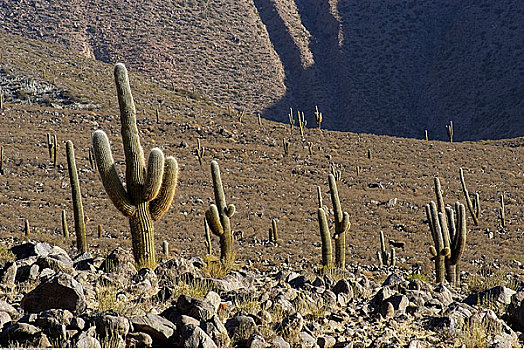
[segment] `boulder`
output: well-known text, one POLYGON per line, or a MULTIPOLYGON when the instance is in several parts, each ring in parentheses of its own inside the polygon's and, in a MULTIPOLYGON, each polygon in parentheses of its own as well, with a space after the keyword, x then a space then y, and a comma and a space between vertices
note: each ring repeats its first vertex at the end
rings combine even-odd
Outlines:
POLYGON ((248 348, 266 348, 270 347, 270 346, 265 340, 263 337, 257 334, 253 334, 248 340, 246 345, 247 345, 248 348))
POLYGON ((81 313, 87 308, 86 299, 81 284, 68 274, 63 273, 59 273, 50 279, 41 283, 33 290, 25 295, 21 302, 21 306, 26 312, 35 313, 46 310, 53 309, 65 309, 77 314, 81 313))
POLYGON ((250 338, 257 328, 255 322, 253 318, 248 316, 236 316, 231 318, 226 321, 225 326, 231 339, 236 339, 242 345, 250 338))
POLYGON ((155 314, 149 313, 147 315, 134 317, 130 320, 133 326, 135 331, 142 332, 146 333, 151 336, 154 344, 165 345, 168 341, 173 335, 177 327, 171 322, 165 318, 155 314))
POLYGON ((281 328, 282 330, 285 334, 296 335, 302 331, 304 324, 304 320, 301 314, 299 313, 295 313, 293 314, 288 316, 284 318, 281 324, 281 328))
POLYGON ((303 331, 298 334, 298 347, 303 348, 313 348, 317 346, 316 339, 310 334, 306 332, 303 331))
POLYGON ((135 265, 134 257, 131 251, 120 247, 117 247, 108 255, 104 261, 100 266, 101 270, 107 273, 112 273, 124 276, 134 276, 137 272, 135 265))
POLYGON ((507 311, 506 316, 509 322, 513 327, 516 331, 524 332, 524 289, 520 289, 517 293, 512 296, 512 299, 507 311))
POLYGON ((151 337, 146 333, 140 332, 136 332, 138 333, 128 333, 126 339, 126 347, 131 348, 147 348, 152 347, 153 341, 151 337))
POLYGON ((230 339, 227 330, 224 325, 218 317, 219 316, 215 315, 209 320, 201 324, 201 328, 208 334, 216 345, 221 348, 225 348, 229 347, 230 343, 230 339))
POLYGON ((107 315, 103 315, 96 318, 95 323, 97 333, 103 337, 107 337, 117 335, 124 339, 125 339, 131 328, 131 323, 127 318, 120 316, 107 315))
POLYGON ((183 328, 182 336, 183 342, 183 348, 216 348, 217 346, 213 341, 210 336, 203 331, 199 326, 193 325, 188 325, 183 328))
POLYGON ((200 321, 204 322, 212 318, 215 313, 215 306, 210 303, 206 301, 197 299, 190 296, 185 295, 181 295, 178 299, 176 305, 177 308, 180 313, 193 317, 200 321))

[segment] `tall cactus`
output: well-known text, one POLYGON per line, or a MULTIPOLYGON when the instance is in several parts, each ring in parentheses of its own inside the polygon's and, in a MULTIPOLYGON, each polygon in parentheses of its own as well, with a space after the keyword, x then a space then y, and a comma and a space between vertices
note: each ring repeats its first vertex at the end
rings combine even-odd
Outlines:
POLYGON ((148 267, 153 269, 156 265, 154 241, 154 221, 158 220, 167 212, 174 198, 178 177, 178 165, 175 157, 168 157, 164 160, 164 153, 158 148, 151 149, 146 167, 143 150, 140 143, 136 121, 136 111, 129 83, 127 71, 124 65, 120 63, 115 65, 114 74, 120 110, 121 130, 126 163, 126 189, 122 184, 116 169, 107 135, 101 130, 97 130, 93 135, 93 147, 98 168, 104 187, 109 197, 117 209, 129 219, 134 258, 138 268, 148 267))
POLYGON ((227 205, 221 179, 220 171, 218 163, 216 161, 212 161, 211 166, 211 170, 214 189, 215 203, 217 204, 212 204, 205 214, 207 221, 212 233, 218 236, 220 241, 221 253, 220 260, 224 263, 228 264, 233 262, 233 237, 231 227, 230 218, 235 214, 235 207, 233 204, 227 205))
POLYGON ((61 213, 62 231, 64 238, 69 238, 69 232, 67 224, 66 213, 65 209, 64 211, 63 209, 61 213))
POLYGON ((435 260, 436 278, 437 283, 443 282, 445 277, 452 284, 457 284, 460 275, 459 266, 459 261, 465 249, 466 235, 466 223, 465 206, 457 201, 455 204, 455 209, 457 216, 456 222, 454 216, 454 210, 450 207, 446 207, 447 215, 447 221, 442 212, 438 212, 435 202, 432 201, 425 206, 428 222, 432 236, 435 245, 430 247, 430 252, 435 260))
POLYGON ((277 243, 278 239, 278 232, 277 221, 276 219, 272 219, 271 223, 271 227, 269 230, 269 241, 275 243, 277 243))
POLYGON ((341 206, 335 177, 331 174, 329 174, 329 183, 331 198, 333 204, 335 227, 335 232, 333 237, 335 240, 335 263, 337 268, 345 268, 345 253, 346 237, 346 233, 350 228, 351 224, 349 220, 349 215, 347 212, 343 212, 341 206))
POLYGON ((74 151, 73 141, 69 140, 66 143, 66 149, 68 169, 72 191, 73 209, 75 225, 75 230, 77 241, 77 248, 81 254, 87 252, 87 243, 86 236, 85 221, 83 209, 81 192, 79 183, 74 151))
POLYGON ((387 252, 386 248, 385 239, 383 231, 379 232, 380 245, 380 249, 377 253, 378 259, 381 266, 394 266, 395 264, 395 259, 396 257, 394 247, 391 247, 390 253, 387 252))

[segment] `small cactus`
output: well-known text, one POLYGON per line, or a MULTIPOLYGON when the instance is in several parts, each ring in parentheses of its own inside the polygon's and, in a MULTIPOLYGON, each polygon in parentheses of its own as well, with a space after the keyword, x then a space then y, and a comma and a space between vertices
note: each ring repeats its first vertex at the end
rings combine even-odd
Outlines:
POLYGON ((207 249, 207 253, 208 255, 212 255, 212 249, 211 238, 209 230, 209 226, 206 218, 204 218, 204 222, 205 240, 206 247, 207 249))
POLYGON ((290 114, 289 112, 288 117, 290 128, 290 133, 292 133, 295 122, 293 115, 293 111, 291 107, 290 110, 290 114))
POLYGON ((49 154, 50 161, 51 160, 53 159, 53 142, 52 137, 50 133, 47 133, 47 146, 49 154))
POLYGON ((289 154, 289 152, 290 142, 284 138, 283 137, 282 145, 283 143, 284 156, 290 155, 289 154))
POLYGON ((449 141, 451 144, 453 141, 453 123, 451 120, 448 125, 445 126, 449 141))
POLYGON ((162 252, 165 257, 168 257, 169 255, 169 244, 165 239, 162 243, 162 252))
POLYGON ((77 247, 79 252, 83 253, 87 252, 87 246, 85 222, 83 209, 81 192, 78 177, 74 152, 74 146, 72 141, 68 140, 66 144, 67 161, 70 181, 72 190, 73 209, 75 225, 75 231, 77 239, 77 247))
POLYGON ((5 174, 4 161, 4 149, 3 145, 1 146, 0 147, 0 174, 3 175, 5 174))
POLYGON ((505 213, 504 196, 502 193, 500 196, 500 204, 499 213, 501 225, 502 228, 506 227, 505 213))
POLYGON ((303 112, 298 112, 297 111, 298 115, 299 128, 302 139, 304 136, 305 131, 307 124, 307 120, 305 120, 305 117, 303 112))
POLYGON ((335 177, 331 174, 329 174, 329 184, 331 197, 333 205, 335 225, 335 232, 333 236, 335 240, 335 263, 337 268, 345 268, 345 253, 346 237, 346 233, 350 228, 351 224, 349 219, 349 215, 347 212, 343 212, 341 206, 337 187, 335 177))
POLYGON ((221 253, 220 260, 226 264, 232 263, 233 257, 233 237, 231 227, 230 218, 235 214, 235 207, 233 204, 227 205, 221 179, 220 169, 218 163, 212 160, 211 169, 214 190, 215 202, 217 204, 212 204, 205 214, 209 227, 212 233, 219 237, 220 241, 221 253))
POLYGON ((57 168, 57 159, 58 145, 57 138, 56 134, 54 134, 53 139, 53 167, 57 168))
POLYGON ((321 124, 323 120, 323 114, 320 112, 319 111, 318 106, 315 106, 315 118, 316 122, 319 132, 321 131, 321 124))
POLYGON ((4 96, 2 91, 0 89, 0 109, 1 111, 4 107, 4 96))
POLYGON ((26 219, 24 223, 24 232, 26 237, 29 237, 31 234, 31 230, 30 225, 28 219, 26 219))
POLYGON ((63 209, 61 213, 62 231, 64 238, 68 239, 69 237, 69 232, 66 217, 66 211, 64 210, 63 209))
POLYGON ((272 219, 271 226, 272 226, 269 230, 269 241, 275 243, 277 243, 278 239, 278 230, 277 223, 276 219, 272 219))
POLYGON ((380 249, 377 253, 378 259, 381 266, 394 266, 396 257, 395 251, 394 247, 391 247, 390 252, 389 254, 386 249, 384 234, 382 230, 379 233, 380 245, 380 249))
POLYGON ((460 178, 461 184, 465 198, 467 206, 473 220, 475 226, 479 225, 480 207, 479 200, 479 196, 477 192, 475 195, 475 200, 472 202, 468 191, 466 185, 462 168, 460 168, 460 178))
POLYGON ((102 224, 98 224, 97 229, 97 235, 99 239, 103 237, 104 229, 103 231, 103 226, 102 224))
POLYGON ((312 156, 314 152, 313 151, 313 143, 311 142, 307 142, 308 151, 310 156, 312 156))
POLYGON ((428 142, 429 141, 428 136, 428 130, 424 130, 425 132, 425 141, 428 142))
POLYGON ((93 135, 93 145, 97 166, 105 189, 109 197, 117 209, 129 219, 134 258, 138 268, 156 268, 154 237, 154 222, 160 219, 167 211, 171 205, 175 194, 178 177, 178 163, 174 157, 164 158, 163 152, 157 148, 152 149, 149 155, 148 163, 146 164, 143 150, 140 143, 136 121, 136 111, 129 83, 127 71, 124 65, 119 63, 115 65, 114 74, 120 110, 121 130, 126 162, 126 189, 122 184, 116 169, 107 135, 101 130, 97 130, 93 135))
POLYGON ((200 139, 197 139, 197 144, 196 153, 198 161, 199 161, 200 167, 202 167, 203 159, 205 152, 205 148, 201 146, 200 139))

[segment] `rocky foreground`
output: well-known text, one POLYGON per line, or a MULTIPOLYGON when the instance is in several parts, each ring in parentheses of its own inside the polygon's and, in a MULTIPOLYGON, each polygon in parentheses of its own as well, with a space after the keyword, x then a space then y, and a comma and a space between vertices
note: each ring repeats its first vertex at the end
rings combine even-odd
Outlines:
POLYGON ((71 258, 62 248, 45 243, 27 242, 10 247, 9 260, 0 265, 0 345, 4 347, 278 347, 456 347, 521 347, 524 340, 524 288, 520 286, 515 290, 501 286, 468 296, 446 284, 433 285, 396 268, 354 267, 344 272, 319 275, 309 271, 296 271, 288 266, 275 267, 267 272, 260 272, 255 268, 242 267, 225 274, 218 264, 200 259, 166 259, 155 269, 135 270, 131 253, 119 247, 105 258, 94 257, 87 253, 71 258), (369 277, 383 276, 381 284, 369 277))

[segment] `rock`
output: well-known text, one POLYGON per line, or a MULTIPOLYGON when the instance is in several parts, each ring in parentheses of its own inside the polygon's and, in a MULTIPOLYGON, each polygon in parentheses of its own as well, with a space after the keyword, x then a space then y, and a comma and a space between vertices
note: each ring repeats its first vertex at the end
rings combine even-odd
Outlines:
POLYGON ((200 321, 204 322, 212 318, 215 313, 215 307, 207 301, 199 300, 195 298, 185 295, 181 295, 178 299, 176 305, 177 309, 183 314, 188 315, 195 318, 200 321))
POLYGON ((11 318, 17 318, 19 314, 17 310, 10 304, 7 302, 3 300, 0 300, 0 312, 5 312, 10 315, 11 318))
POLYGON ((272 317, 270 313, 266 310, 260 310, 257 316, 259 319, 262 325, 268 325, 272 323, 272 317))
POLYGON ((123 339, 125 339, 131 328, 131 323, 127 318, 120 316, 105 315, 95 318, 95 324, 98 335, 99 334, 103 337, 108 337, 116 335, 120 336, 123 339))
POLYGON ((79 336, 76 341, 75 346, 77 348, 101 348, 101 345, 98 339, 83 332, 79 336))
POLYGON ((123 276, 134 276, 137 272, 135 265, 134 256, 130 251, 120 247, 117 247, 108 255, 100 267, 104 272, 117 274, 123 276))
POLYGON ((488 303, 491 304, 491 307, 496 307, 500 309, 504 308, 511 303, 512 297, 516 292, 509 288, 502 286, 497 286, 490 289, 477 293, 468 296, 463 302, 469 305, 480 305, 484 303, 488 303))
MULTIPOLYGON (((516 333, 503 321, 499 319, 493 310, 485 310, 472 315, 469 321, 471 325, 482 324, 486 329, 491 337, 499 336, 497 339, 497 343, 502 344, 512 344, 512 348, 514 344, 518 344, 518 337, 516 333)), ((491 347, 491 343, 488 347, 491 347)))
POLYGON ((309 283, 309 282, 305 276, 299 275, 288 282, 292 288, 298 289, 303 288, 307 284, 305 283, 309 283))
POLYGON ((446 287, 444 283, 441 283, 437 284, 433 291, 433 296, 442 303, 443 306, 447 306, 453 302, 453 295, 451 291, 446 287))
POLYGON ((16 280, 17 272, 18 268, 16 262, 10 262, 4 267, 3 272, 1 276, 0 281, 2 285, 13 286, 14 286, 16 280))
POLYGON ((152 269, 148 268, 141 268, 132 278, 132 282, 135 282, 130 286, 134 294, 139 294, 143 296, 151 296, 158 292, 158 279, 155 273, 152 269))
POLYGON ((388 302, 386 301, 382 303, 379 309, 379 311, 380 315, 384 318, 390 318, 395 316, 395 309, 391 302, 388 302))
POLYGON ((4 325, 13 320, 10 315, 10 314, 4 311, 0 311, 0 331, 4 326, 4 325))
POLYGON ((395 314, 404 313, 405 313, 406 309, 407 305, 408 307, 409 302, 408 298, 404 295, 400 294, 395 294, 397 295, 392 296, 385 300, 384 300, 383 304, 387 303, 391 303, 392 306, 395 311, 395 314))
POLYGON ((350 282, 344 279, 340 279, 331 290, 337 295, 342 293, 348 295, 351 300, 353 297, 353 289, 350 282))
POLYGON ((219 294, 213 291, 209 291, 204 298, 203 301, 208 303, 213 307, 214 311, 214 313, 217 313, 219 308, 221 304, 221 298, 219 294))
POLYGON ((43 340, 41 329, 33 325, 25 323, 19 322, 6 326, 3 331, 0 335, 0 341, 3 345, 14 344, 19 344, 25 347, 39 347, 41 342, 46 342, 50 345, 46 336, 43 340))
POLYGON ((395 294, 395 291, 388 286, 385 286, 378 290, 378 292, 373 296, 371 300, 371 304, 377 306, 375 307, 380 307, 384 301, 395 294))
POLYGON ((305 348, 312 348, 316 347, 316 340, 313 336, 306 332, 300 332, 298 335, 298 347, 305 348))
POLYGON ((201 327, 211 338, 216 345, 221 348, 225 348, 229 347, 230 343, 230 339, 227 330, 224 325, 216 314, 211 319, 204 323, 202 323, 201 327))
POLYGON ((85 321, 81 318, 79 317, 75 317, 71 320, 70 327, 71 329, 80 330, 80 331, 84 329, 86 324, 85 325, 85 321))
POLYGON ((317 338, 317 345, 321 348, 332 348, 336 343, 336 339, 333 337, 329 335, 324 335, 317 338))
POLYGON ((35 319, 33 323, 39 327, 51 338, 62 340, 67 338, 66 326, 69 326, 73 318, 73 315, 70 311, 61 309, 53 309, 49 310, 43 311, 37 314, 35 319))
POLYGON ((512 296, 512 299, 507 311, 506 315, 508 320, 515 330, 522 332, 524 332, 524 289, 520 289, 517 293, 512 296))
POLYGON ((188 273, 193 276, 199 275, 194 265, 190 263, 185 259, 171 259, 159 265, 155 270, 155 272, 160 280, 165 279, 174 280, 188 273))
POLYGON ((271 346, 265 341, 263 337, 257 334, 253 334, 249 339, 247 342, 247 347, 250 348, 267 348, 271 346))
POLYGON ((272 339, 271 339, 270 343, 272 348, 290 348, 290 344, 284 340, 281 336, 277 336, 272 339))
POLYGON ((146 333, 151 336, 154 344, 165 345, 169 339, 174 333, 177 327, 171 322, 165 318, 151 313, 149 313, 144 316, 140 316, 134 317, 130 319, 135 331, 142 332, 146 333))
POLYGON ((235 339, 241 343, 247 341, 256 330, 257 328, 255 322, 252 317, 246 316, 236 316, 231 318, 226 321, 225 326, 231 339, 235 339))
POLYGON ((388 286, 391 287, 395 287, 403 283, 405 280, 400 276, 396 273, 392 273, 386 278, 387 279, 383 282, 382 287, 388 286))
MULTIPOLYGON (((24 243, 20 245, 14 246, 11 248, 11 252, 16 256, 16 260, 24 259, 32 256, 43 257, 50 255, 54 251, 53 247, 49 243, 33 242, 27 242, 29 243, 24 243)), ((65 251, 62 250, 66 255, 65 251)))
POLYGON ((182 334, 183 342, 183 348, 215 348, 217 347, 209 335, 206 334, 200 327, 193 325, 187 325, 183 330, 183 336, 182 334))
POLYGON ((56 272, 56 273, 61 272, 71 275, 73 275, 75 271, 73 267, 72 261, 66 262, 56 259, 50 255, 45 257, 39 257, 36 263, 40 268, 42 270, 48 268, 56 272))
POLYGON ((281 324, 281 328, 284 333, 291 335, 296 335, 302 331, 304 323, 304 319, 300 313, 295 313, 291 315, 284 318, 281 324))
POLYGON ((147 348, 152 347, 153 341, 151 337, 146 333, 140 332, 136 332, 138 333, 128 333, 126 339, 126 347, 131 348, 147 348))
POLYGON ((228 274, 224 277, 220 279, 213 279, 209 280, 212 284, 214 290, 219 293, 225 293, 234 291, 238 291, 243 289, 247 289, 251 288, 254 282, 254 278, 251 276, 244 276, 237 271, 233 271, 228 274))
POLYGON ((27 312, 35 313, 46 310, 53 309, 65 309, 77 314, 82 313, 86 308, 86 301, 82 287, 74 278, 67 274, 59 273, 52 278, 43 282, 30 292, 25 295, 21 302, 21 307, 27 312))

